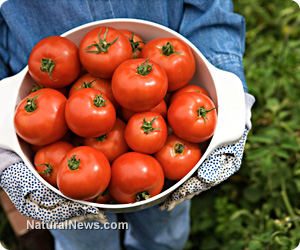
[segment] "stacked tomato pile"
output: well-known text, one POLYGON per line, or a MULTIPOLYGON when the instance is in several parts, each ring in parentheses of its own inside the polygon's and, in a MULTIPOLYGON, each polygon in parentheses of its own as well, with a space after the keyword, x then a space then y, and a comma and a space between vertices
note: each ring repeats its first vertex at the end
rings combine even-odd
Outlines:
POLYGON ((17 135, 30 144, 35 153, 34 164, 40 175, 52 185, 58 187, 62 194, 73 199, 92 201, 102 203, 110 202, 129 203, 146 199, 161 193, 166 179, 179 180, 185 176, 201 158, 201 152, 199 144, 206 141, 213 135, 216 124, 217 114, 213 103, 204 89, 196 85, 189 84, 195 72, 195 60, 189 46, 180 40, 173 38, 160 38, 145 42, 134 32, 126 30, 119 30, 109 27, 98 27, 85 34, 80 43, 79 48, 71 41, 66 38, 55 36, 47 37, 36 44, 29 57, 28 67, 30 75, 36 83, 31 90, 29 95, 21 101, 16 110, 14 122, 17 135))

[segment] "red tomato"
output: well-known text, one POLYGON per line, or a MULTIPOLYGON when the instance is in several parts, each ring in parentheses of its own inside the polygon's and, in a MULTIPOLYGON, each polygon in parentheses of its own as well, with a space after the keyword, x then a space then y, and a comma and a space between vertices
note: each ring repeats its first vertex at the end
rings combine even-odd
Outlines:
POLYGON ((175 38, 158 38, 150 41, 146 43, 141 53, 141 57, 146 58, 159 64, 164 68, 167 74, 168 80, 168 91, 174 91, 186 85, 192 78, 194 74, 195 70, 195 60, 192 52, 188 45, 179 39, 175 38))
POLYGON ((201 93, 209 97, 209 95, 207 91, 203 88, 197 85, 187 84, 189 85, 187 85, 180 89, 175 92, 174 93, 171 98, 170 101, 171 104, 173 100, 179 96, 184 93, 191 92, 201 93))
POLYGON ((213 103, 211 99, 204 94, 198 93, 189 92, 181 95, 180 98, 176 98, 171 104, 168 111, 167 115, 169 124, 177 136, 183 139, 191 142, 198 143, 208 140, 213 134, 216 126, 217 118, 217 112, 213 103))
POLYGON ((140 54, 142 49, 144 46, 144 42, 142 38, 137 34, 131 31, 127 30, 118 30, 121 32, 128 38, 131 44, 133 54, 132 58, 138 58, 140 54))
POLYGON ((164 181, 164 176, 162 168, 158 161, 152 156, 135 152, 129 152, 122 155, 114 161, 112 165, 111 180, 109 187, 109 191, 115 200, 120 203, 132 203, 150 198, 160 193, 163 187, 164 181))
POLYGON ((111 174, 111 170, 110 165, 106 157, 99 151, 93 148, 85 146, 81 146, 75 148, 68 152, 61 162, 57 177, 57 183, 58 187, 62 194, 68 197, 73 199, 84 200, 92 199, 101 194, 105 191, 108 186, 110 180, 111 174))
POLYGON ((125 140, 124 134, 126 125, 123 121, 118 118, 117 118, 114 126, 111 131, 108 132, 108 133, 98 137, 94 138, 85 138, 84 143, 84 145, 92 147, 102 152, 108 159, 111 164, 116 158, 130 150, 125 140))
POLYGON ((48 182, 53 186, 57 186, 57 173, 60 166, 60 164, 62 160, 69 151, 75 147, 70 143, 63 141, 58 141, 43 147, 38 150, 34 158, 34 165, 39 174, 48 182))
POLYGON ((46 145, 56 141, 65 135, 68 129, 65 119, 65 109, 67 98, 57 90, 45 88, 32 93, 22 100, 18 106, 14 118, 14 124, 16 132, 23 140, 31 144, 38 145, 46 145))
POLYGON ((125 139, 129 147, 133 150, 141 153, 150 154, 154 153, 161 149, 165 143, 167 138, 167 126, 165 121, 161 115, 157 113, 149 111, 149 112, 138 113, 132 116, 128 122, 125 131, 125 139))
MULTIPOLYGON (((166 102, 163 99, 161 102, 152 109, 150 111, 158 113, 164 118, 166 118, 167 110, 166 102)), ((137 112, 134 112, 123 107, 122 110, 122 117, 125 122, 129 122, 127 121, 137 112)))
POLYGON ((189 173, 198 162, 202 156, 201 151, 199 144, 189 142, 179 138, 175 134, 169 135, 166 143, 158 152, 153 155, 160 163, 164 171, 165 177, 172 180, 178 180, 182 179, 185 175, 189 173))
POLYGON ((132 56, 132 50, 131 45, 127 37, 117 30, 113 28, 109 27, 99 27, 92 30, 85 35, 81 41, 79 48, 79 52, 80 60, 84 68, 92 75, 103 78, 107 79, 111 78, 114 71, 122 62, 131 58, 132 56))
POLYGON ((32 50, 28 62, 28 70, 30 74, 34 81, 47 87, 56 88, 61 88, 66 86, 72 83, 79 75, 81 70, 81 66, 79 58, 78 49, 76 45, 70 40, 66 38, 58 36, 51 36, 43 39, 36 44, 32 50))
POLYGON ((116 101, 113 95, 111 87, 111 83, 110 80, 98 78, 93 76, 88 73, 78 78, 78 79, 72 86, 70 89, 69 93, 69 97, 79 90, 83 88, 92 88, 101 91, 113 104, 115 108, 115 109, 119 109, 120 106, 116 101))
POLYGON ((140 112, 147 111, 153 108, 160 103, 163 99, 167 91, 168 86, 168 82, 166 74, 162 67, 155 63, 147 60, 141 59, 132 59, 124 62, 116 69, 113 75, 112 82, 112 90, 115 98, 120 105, 125 108, 131 110, 135 112, 140 112))
POLYGON ((107 97, 98 90, 89 88, 85 88, 78 91, 69 98, 66 105, 66 109, 65 113, 66 121, 70 129, 77 135, 84 137, 95 137, 100 136, 109 132, 113 128, 116 118, 116 113, 113 104, 109 101, 107 97))
POLYGON ((105 204, 110 202, 113 201, 113 198, 110 193, 108 187, 103 193, 98 196, 95 197, 95 198, 87 200, 87 201, 101 204, 105 204))

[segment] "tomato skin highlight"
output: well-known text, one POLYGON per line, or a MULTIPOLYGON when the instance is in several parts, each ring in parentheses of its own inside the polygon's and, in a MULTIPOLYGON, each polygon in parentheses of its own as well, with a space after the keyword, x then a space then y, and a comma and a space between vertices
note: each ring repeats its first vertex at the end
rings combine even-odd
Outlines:
POLYGON ((167 74, 168 80, 168 91, 171 92, 179 89, 186 85, 192 78, 195 72, 196 67, 195 60, 194 56, 189 46, 179 39, 175 38, 158 38, 150 41, 146 43, 141 53, 141 57, 146 58, 159 64, 163 67, 167 74), (169 55, 165 55, 163 52, 163 47, 170 43, 175 52, 169 55))
POLYGON ((167 116, 169 124, 176 135, 181 138, 190 142, 198 143, 203 142, 211 138, 214 132, 216 126, 217 120, 217 112, 213 102, 210 98, 203 94, 190 92, 181 95, 180 98, 176 98, 171 104, 168 110, 167 116), (198 112, 199 112, 202 107, 206 110, 205 118, 200 116, 198 112))
POLYGON ((37 145, 45 145, 49 144, 58 140, 64 136, 68 130, 64 115, 67 99, 63 94, 56 90, 48 88, 44 88, 32 93, 23 99, 19 104, 16 110, 14 118, 14 124, 16 132, 22 139, 30 144, 37 145), (26 111, 25 107, 28 103, 28 99, 32 99, 31 103, 35 103, 36 107, 34 111, 30 112, 26 111))
POLYGON ((155 112, 147 111, 149 112, 138 113, 134 114, 129 120, 126 126, 125 133, 125 139, 129 147, 133 150, 137 152, 148 154, 152 154, 156 152, 163 147, 167 139, 167 126, 165 121, 161 115, 155 112), (151 129, 147 133, 143 127, 146 123, 152 123, 151 129))
MULTIPOLYGON (((166 94, 168 86, 168 81, 167 76, 163 68, 159 65, 154 62, 148 61, 147 63, 145 59, 132 59, 124 62, 116 69, 113 75, 112 80, 112 91, 117 102, 123 107, 127 109, 131 110, 135 112, 140 112, 147 111, 153 108, 161 102, 166 94), (137 72, 138 67, 141 66, 147 67, 147 65, 152 65, 152 69, 150 71, 147 75, 142 75, 137 72)), ((150 66, 147 68, 150 69, 150 66)))
POLYGON ((66 86, 72 83, 79 76, 81 69, 81 64, 79 59, 79 55, 77 46, 70 40, 66 38, 58 36, 51 36, 45 38, 41 40, 35 45, 30 54, 28 62, 28 70, 30 74, 34 81, 47 87, 56 88, 61 88, 66 86), (41 70, 42 66, 42 60, 48 60, 48 59, 52 60, 53 64, 51 73, 41 70))
POLYGON ((82 39, 79 46, 79 54, 80 60, 83 66, 90 74, 100 78, 109 79, 111 78, 114 71, 121 63, 131 58, 132 56, 132 50, 131 45, 127 37, 117 30, 111 27, 106 27, 98 27, 88 32, 82 39), (102 40, 104 40, 110 45, 106 52, 94 53, 97 51, 97 47, 91 45, 99 42, 99 35, 102 40))
POLYGON ((74 148, 72 144, 65 141, 58 141, 51 144, 45 146, 39 149, 36 153, 34 159, 34 165, 36 169, 39 173, 47 182, 56 187, 57 185, 57 176, 58 170, 60 166, 61 161, 70 150, 74 148), (47 168, 45 164, 50 165, 51 170, 48 170, 49 174, 45 173, 40 173, 46 171, 47 173, 47 168))
POLYGON ((102 152, 108 159, 111 164, 116 158, 125 153, 129 151, 129 148, 125 140, 125 136, 124 136, 126 124, 121 120, 117 118, 113 128, 103 137, 98 139, 96 138, 85 138, 84 141, 84 145, 92 147, 102 152))
POLYGON ((165 177, 171 180, 179 180, 186 176, 193 168, 201 158, 202 155, 200 147, 198 144, 189 142, 182 139, 173 134, 170 134, 165 144, 159 151, 154 154, 154 156, 160 163, 164 171, 165 177))
POLYGON ((68 152, 61 162, 57 177, 57 181, 58 187, 62 194, 70 198, 80 200, 86 200, 95 198, 97 196, 102 194, 106 189, 108 187, 111 175, 111 170, 110 165, 107 159, 104 154, 97 150, 93 148, 86 146, 81 146, 75 148, 68 152), (71 170, 68 165, 68 161, 75 155, 75 160, 80 160, 78 169, 71 170))
POLYGON ((65 113, 66 121, 70 129, 77 135, 83 137, 95 137, 100 136, 109 132, 113 128, 116 118, 116 113, 115 109, 113 105, 107 97, 98 90, 89 88, 85 88, 78 91, 69 98, 66 105, 66 109, 65 113), (95 107, 94 101, 97 96, 103 100, 104 102, 103 106, 95 107))
POLYGON ((120 203, 132 203, 136 202, 136 195, 142 192, 147 191, 151 197, 152 197, 160 193, 163 187, 164 181, 164 176, 162 168, 158 161, 152 156, 136 152, 129 152, 122 155, 114 161, 111 168, 112 172, 110 185, 109 186, 109 190, 111 194, 116 201, 120 203))

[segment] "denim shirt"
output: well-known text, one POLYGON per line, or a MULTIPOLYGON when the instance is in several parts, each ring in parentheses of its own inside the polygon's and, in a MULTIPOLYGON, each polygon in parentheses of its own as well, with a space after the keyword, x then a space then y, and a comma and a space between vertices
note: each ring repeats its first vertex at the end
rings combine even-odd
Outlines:
POLYGON ((59 35, 74 27, 93 21, 114 18, 134 18, 152 21, 168 27, 178 32, 191 41, 213 65, 219 68, 236 74, 242 82, 246 93, 247 87, 245 79, 242 60, 244 51, 245 37, 245 24, 243 16, 233 13, 233 5, 231 0, 101 0, 87 1, 89 0, 55 1, 51 0, 47 1, 41 0, 28 1, 20 0, 7 0, 1 5, 0 14, 0 79, 18 73, 26 66, 30 52, 36 43, 46 36, 59 35))

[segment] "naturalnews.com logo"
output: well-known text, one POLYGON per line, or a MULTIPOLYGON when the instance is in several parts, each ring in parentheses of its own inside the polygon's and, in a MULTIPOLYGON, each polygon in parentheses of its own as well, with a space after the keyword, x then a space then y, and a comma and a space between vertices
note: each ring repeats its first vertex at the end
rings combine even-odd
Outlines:
POLYGON ((97 221, 81 222, 72 221, 56 222, 47 223, 39 221, 31 220, 27 220, 27 229, 49 229, 66 229, 87 230, 127 230, 129 226, 128 227, 128 222, 115 222, 107 223, 103 224, 97 221))

